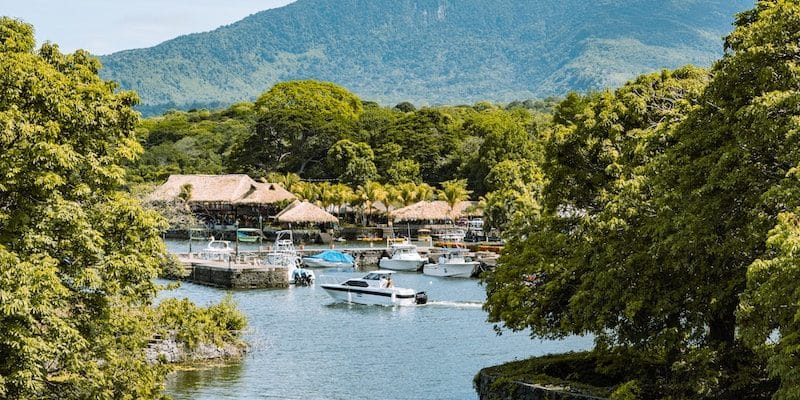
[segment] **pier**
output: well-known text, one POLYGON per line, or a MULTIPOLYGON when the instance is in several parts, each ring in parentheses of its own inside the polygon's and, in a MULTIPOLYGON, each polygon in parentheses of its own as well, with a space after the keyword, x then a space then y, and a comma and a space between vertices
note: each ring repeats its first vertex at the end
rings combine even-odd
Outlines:
POLYGON ((203 285, 221 288, 234 289, 288 288, 289 283, 286 269, 274 266, 256 264, 233 259, 225 260, 210 260, 184 254, 179 254, 178 259, 184 270, 183 280, 203 285))
MULTIPOLYGON (((174 253, 184 270, 182 279, 191 282, 208 286, 231 289, 287 288, 289 286, 287 270, 281 267, 262 264, 258 261, 265 259, 270 249, 256 251, 239 252, 231 257, 219 257, 212 259, 205 257, 200 253, 174 253)), ((342 252, 352 255, 358 268, 368 268, 377 267, 381 257, 386 255, 387 249, 383 247, 372 247, 368 248, 355 248, 341 249, 342 252)), ((315 254, 325 249, 317 248, 313 249, 298 249, 298 255, 302 256, 315 254)))
MULTIPOLYGON (((202 251, 189 253, 174 253, 183 268, 183 275, 181 279, 202 285, 230 289, 286 288, 289 286, 287 269, 277 266, 261 263, 272 250, 271 245, 258 250, 235 251, 228 255, 215 254, 210 257, 202 251)), ((336 248, 335 246, 306 248, 302 246, 296 250, 300 257, 316 254, 327 249, 334 249, 353 256, 357 269, 365 270, 377 268, 382 257, 389 256, 389 248, 382 244, 365 247, 350 247, 336 248)), ((439 247, 448 247, 436 242, 437 246, 418 246, 418 252, 433 261, 439 256, 439 247)), ((470 246, 472 251, 478 250, 477 246, 470 246)))

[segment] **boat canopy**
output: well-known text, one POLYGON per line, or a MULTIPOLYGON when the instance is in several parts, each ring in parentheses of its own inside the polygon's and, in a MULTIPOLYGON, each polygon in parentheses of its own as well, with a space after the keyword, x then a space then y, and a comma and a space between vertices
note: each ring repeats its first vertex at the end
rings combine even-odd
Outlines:
POLYGON ((312 256, 307 256, 306 258, 322 259, 329 262, 354 263, 354 258, 348 254, 343 253, 338 251, 331 250, 327 250, 312 256))

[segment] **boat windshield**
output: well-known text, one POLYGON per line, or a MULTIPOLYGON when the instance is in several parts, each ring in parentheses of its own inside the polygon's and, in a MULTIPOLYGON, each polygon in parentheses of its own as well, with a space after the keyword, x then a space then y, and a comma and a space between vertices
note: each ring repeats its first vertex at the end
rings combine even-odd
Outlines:
POLYGON ((376 280, 387 279, 389 276, 389 274, 383 273, 374 273, 374 272, 366 275, 363 279, 366 280, 376 280))

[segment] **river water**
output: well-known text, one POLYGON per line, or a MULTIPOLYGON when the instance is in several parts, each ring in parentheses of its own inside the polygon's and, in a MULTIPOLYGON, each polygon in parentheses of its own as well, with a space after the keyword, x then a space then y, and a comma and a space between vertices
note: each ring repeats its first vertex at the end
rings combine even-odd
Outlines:
POLYGON ((180 371, 169 376, 167 392, 176 399, 474 399, 478 396, 472 386, 472 378, 481 368, 531 356, 588 349, 593 344, 591 338, 575 337, 560 341, 531 340, 527 332, 496 334, 481 307, 485 297, 484 287, 476 280, 435 278, 416 273, 399 273, 395 275, 395 285, 427 291, 429 304, 409 307, 388 307, 336 304, 318 284, 341 281, 364 273, 317 269, 317 286, 270 290, 227 291, 183 282, 179 289, 162 292, 161 297, 186 297, 201 305, 216 303, 230 292, 248 319, 249 325, 245 338, 253 347, 240 363, 192 371, 180 371))

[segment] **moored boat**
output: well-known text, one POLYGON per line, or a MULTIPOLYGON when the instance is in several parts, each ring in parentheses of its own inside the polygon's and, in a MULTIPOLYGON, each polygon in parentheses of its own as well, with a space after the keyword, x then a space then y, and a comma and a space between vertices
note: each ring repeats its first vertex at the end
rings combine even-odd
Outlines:
POLYGON ((301 259, 297 251, 294 246, 293 238, 291 230, 283 230, 277 232, 274 248, 266 255, 266 263, 281 268, 287 269, 287 276, 289 284, 303 284, 301 285, 312 284, 315 280, 315 275, 313 271, 301 268, 301 259))
POLYGON ((231 247, 230 241, 222 240, 217 240, 212 236, 205 249, 201 253, 202 257, 209 260, 222 261, 229 261, 235 249, 231 247))
POLYGON ((393 243, 390 247, 390 257, 382 257, 379 263, 380 268, 383 269, 399 271, 417 271, 422 267, 427 259, 421 256, 417 251, 417 246, 407 241, 402 243, 393 243))
POLYGON ((467 257, 468 250, 463 248, 446 248, 436 263, 428 263, 423 266, 423 272, 425 275, 445 277, 471 278, 473 274, 480 263, 477 261, 472 260, 467 257))
POLYGON ((303 265, 310 268, 352 268, 355 264, 354 258, 348 254, 333 250, 327 250, 315 255, 302 257, 303 265))
POLYGON ((417 304, 424 304, 428 301, 425 292, 417 292, 412 288, 394 287, 392 276, 395 271, 381 270, 370 272, 361 278, 352 278, 340 283, 332 284, 322 284, 321 287, 334 299, 341 302, 370 305, 401 306, 409 306, 417 304))
POLYGON ((236 232, 238 242, 252 243, 256 243, 256 242, 260 243, 263 238, 261 230, 256 228, 239 228, 236 232))

